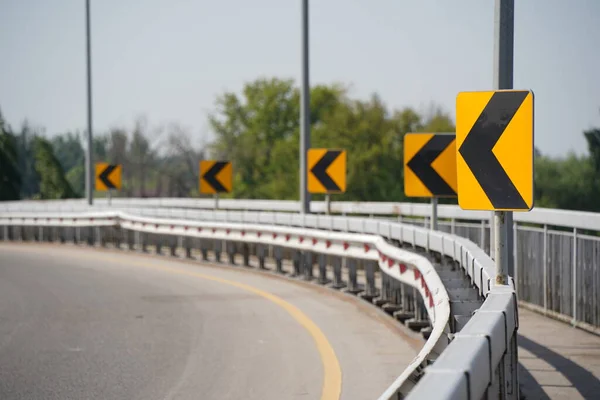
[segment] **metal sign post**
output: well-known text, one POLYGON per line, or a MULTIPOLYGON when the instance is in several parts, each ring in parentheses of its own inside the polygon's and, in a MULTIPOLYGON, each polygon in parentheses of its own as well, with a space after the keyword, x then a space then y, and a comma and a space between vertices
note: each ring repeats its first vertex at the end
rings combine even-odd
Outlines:
POLYGON ((438 215, 437 211, 438 201, 437 197, 432 197, 431 200, 431 205, 432 207, 431 212, 430 225, 430 229, 434 231, 438 229, 438 215))
POLYGON ((214 209, 217 210, 218 210, 219 206, 219 195, 220 194, 216 193, 214 195, 215 204, 214 202, 214 209))
MULTIPOLYGON (((494 32, 494 90, 513 89, 513 62, 514 40, 514 0, 496 0, 495 5, 494 32)), ((494 257, 496 264, 496 283, 500 285, 507 284, 509 275, 513 275, 514 269, 512 225, 513 221, 512 211, 494 211, 494 245, 489 247, 494 249, 494 257)))
POLYGON ((325 195, 326 209, 326 213, 328 216, 331 212, 331 200, 330 195, 329 193, 325 195))

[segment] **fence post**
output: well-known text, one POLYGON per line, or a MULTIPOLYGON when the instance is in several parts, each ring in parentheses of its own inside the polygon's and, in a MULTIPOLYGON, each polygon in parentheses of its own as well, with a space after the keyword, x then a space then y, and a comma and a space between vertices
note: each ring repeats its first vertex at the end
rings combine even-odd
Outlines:
POLYGON ((518 234, 518 222, 514 220, 513 227, 513 236, 514 240, 513 251, 513 255, 512 255, 514 262, 514 273, 513 280, 515 292, 518 296, 519 292, 518 288, 520 280, 519 275, 518 251, 519 247, 518 234))
POLYGON ((572 311, 573 323, 577 322, 577 255, 578 249, 577 245, 578 239, 578 231, 576 227, 573 230, 573 235, 572 272, 572 311))
POLYGON ((548 270, 547 261, 548 233, 548 228, 546 224, 544 224, 543 229, 543 286, 543 304, 544 310, 547 310, 547 268, 548 270))

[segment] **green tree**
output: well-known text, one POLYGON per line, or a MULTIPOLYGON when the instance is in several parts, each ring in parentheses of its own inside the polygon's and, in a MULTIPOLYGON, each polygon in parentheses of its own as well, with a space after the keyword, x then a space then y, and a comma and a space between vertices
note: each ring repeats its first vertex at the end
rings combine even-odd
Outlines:
POLYGON ((593 191, 594 169, 589 157, 581 157, 571 154, 567 158, 557 159, 544 156, 535 159, 535 199, 537 207, 542 207, 594 211, 597 207, 592 195, 593 191))
POLYGON ((132 195, 137 196, 146 197, 149 182, 151 177, 157 177, 152 168, 156 160, 154 148, 153 149, 147 136, 146 122, 142 119, 138 119, 135 126, 129 146, 128 157, 128 166, 131 170, 132 182, 131 188, 133 191, 132 195))
POLYGON ((18 158, 17 141, 15 136, 11 131, 7 123, 5 121, 0 111, 0 200, 18 200, 20 196, 21 179, 18 168, 18 158))
POLYGON ((68 133, 54 136, 51 141, 52 147, 57 159, 58 159, 64 171, 68 171, 75 167, 84 165, 85 161, 85 154, 79 133, 66 132, 68 133))
POLYGON ((600 174, 600 129, 594 128, 584 132, 584 135, 588 143, 588 149, 596 172, 600 174))
POLYGON ((35 169, 40 179, 39 186, 40 190, 38 196, 41 199, 64 199, 76 197, 74 192, 71 186, 65 177, 64 172, 58 160, 53 151, 52 146, 48 140, 40 137, 36 137, 33 142, 33 146, 35 157, 35 169))
POLYGON ((21 198, 30 198, 39 192, 39 177, 36 171, 33 144, 37 135, 36 131, 30 127, 29 123, 26 121, 22 124, 20 132, 17 137, 17 152, 18 156, 17 161, 18 168, 21 176, 21 198))
POLYGON ((291 80, 268 79, 261 79, 245 85, 242 100, 235 93, 225 93, 217 99, 217 112, 209 116, 209 122, 216 136, 212 149, 215 157, 232 160, 235 173, 233 197, 254 198, 273 196, 273 188, 269 188, 272 176, 272 159, 278 143, 291 137, 298 128, 299 98, 291 80))

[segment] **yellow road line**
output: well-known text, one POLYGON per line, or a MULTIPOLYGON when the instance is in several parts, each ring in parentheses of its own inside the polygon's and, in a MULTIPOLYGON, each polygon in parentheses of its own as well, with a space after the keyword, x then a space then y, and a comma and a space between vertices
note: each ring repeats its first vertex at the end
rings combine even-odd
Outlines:
MULTIPOLYGON (((309 333, 315 342, 323 365, 324 374, 323 385, 321 395, 321 400, 339 400, 341 394, 342 376, 341 368, 338 360, 333 348, 324 334, 318 326, 305 314, 298 308, 280 297, 246 284, 217 277, 203 273, 156 265, 150 265, 146 263, 127 260, 127 264, 150 269, 160 270, 174 274, 185 275, 229 285, 255 294, 264 298, 281 307, 309 333)), ((114 257, 101 257, 115 262, 119 261, 114 257)), ((98 258, 101 253, 94 251, 94 258, 98 258)), ((86 252, 85 255, 91 255, 86 252)))

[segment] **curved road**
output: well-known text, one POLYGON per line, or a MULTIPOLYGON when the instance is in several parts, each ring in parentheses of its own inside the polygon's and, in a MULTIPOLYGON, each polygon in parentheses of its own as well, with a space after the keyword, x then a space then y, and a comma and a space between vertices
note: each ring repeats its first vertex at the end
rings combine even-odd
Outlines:
POLYGON ((234 267, 212 267, 165 257, 136 255, 71 246, 0 244, 0 398, 5 400, 20 399, 258 399, 374 399, 402 372, 415 355, 421 341, 395 324, 378 310, 354 298, 319 287, 234 267))

